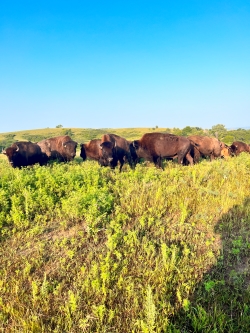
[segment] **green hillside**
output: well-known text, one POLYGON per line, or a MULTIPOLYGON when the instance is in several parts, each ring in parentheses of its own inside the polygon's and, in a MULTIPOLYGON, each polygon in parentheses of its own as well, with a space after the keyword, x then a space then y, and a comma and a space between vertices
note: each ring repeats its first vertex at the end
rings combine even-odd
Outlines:
POLYGON ((77 159, 72 162, 19 169, 12 169, 4 159, 0 163, 0 332, 14 332, 37 333, 120 332, 151 332, 181 333, 196 332, 209 333, 225 332, 230 333, 250 331, 250 232, 250 207, 249 203, 250 183, 250 154, 243 154, 238 157, 210 162, 204 161, 191 167, 184 167, 171 162, 165 162, 165 170, 160 170, 151 165, 139 164, 134 171, 126 165, 120 174, 117 169, 103 168, 93 161, 83 162, 77 159))
POLYGON ((164 128, 156 126, 151 128, 116 128, 118 129, 111 128, 99 129, 77 128, 49 128, 28 130, 13 132, 0 133, 0 149, 10 146, 13 142, 22 140, 36 142, 44 139, 62 135, 70 135, 72 139, 80 143, 84 143, 89 141, 92 139, 101 138, 102 135, 108 133, 113 133, 123 137, 129 140, 139 139, 145 133, 157 131, 157 132, 170 133, 186 136, 191 135, 203 135, 216 136, 222 141, 229 145, 231 145, 233 141, 237 140, 247 142, 245 143, 250 143, 250 130, 241 129, 231 130, 227 130, 223 124, 213 125, 211 129, 204 129, 197 127, 193 127, 187 126, 183 129, 175 128, 164 128))
POLYGON ((44 139, 61 135, 70 135, 72 139, 80 143, 83 143, 93 139, 100 138, 103 134, 110 133, 116 134, 125 137, 129 140, 133 140, 139 138, 145 133, 157 130, 158 131, 166 132, 166 128, 137 128, 103 129, 95 129, 73 128, 47 128, 45 129, 37 129, 21 131, 5 133, 0 133, 0 145, 4 146, 5 142, 7 144, 13 143, 15 141, 20 141, 22 140, 35 142, 40 141, 44 139))

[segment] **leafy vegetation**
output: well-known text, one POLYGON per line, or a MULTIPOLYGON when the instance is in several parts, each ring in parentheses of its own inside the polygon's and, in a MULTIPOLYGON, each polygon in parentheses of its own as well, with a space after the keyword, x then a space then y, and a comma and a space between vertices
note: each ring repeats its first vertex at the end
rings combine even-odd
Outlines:
POLYGON ((249 278, 250 238, 249 227, 250 155, 243 153, 239 157, 209 162, 205 160, 192 167, 184 167, 171 162, 165 162, 165 170, 159 170, 152 165, 140 164, 132 171, 126 164, 123 172, 101 167, 93 161, 82 162, 79 158, 70 163, 14 169, 8 165, 6 159, 0 159, 0 327, 3 332, 120 332, 164 332, 168 333, 199 332, 250 332, 250 295, 249 278))

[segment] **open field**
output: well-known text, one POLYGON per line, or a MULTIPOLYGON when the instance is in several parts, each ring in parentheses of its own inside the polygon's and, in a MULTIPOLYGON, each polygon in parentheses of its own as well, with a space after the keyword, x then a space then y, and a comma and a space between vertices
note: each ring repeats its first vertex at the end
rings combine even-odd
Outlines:
POLYGON ((68 164, 54 164, 44 167, 36 166, 20 170, 11 168, 5 160, 0 160, 0 287, 0 332, 144 332, 250 332, 250 233, 250 207, 249 203, 250 183, 250 155, 243 154, 238 157, 210 162, 204 161, 192 167, 183 167, 171 162, 166 163, 163 171, 149 164, 140 164, 133 171, 126 165, 123 172, 100 167, 97 163, 91 161, 81 162, 80 157, 68 164))
POLYGON ((47 128, 43 129, 37 129, 21 131, 4 133, 0 133, 0 142, 3 140, 10 139, 14 142, 15 141, 22 141, 22 140, 35 142, 43 139, 57 136, 62 135, 71 135, 72 139, 80 143, 83 143, 92 139, 101 138, 102 135, 108 133, 113 133, 125 137, 129 140, 133 140, 139 138, 145 133, 158 130, 156 131, 166 132, 166 128, 130 128, 108 129, 95 129, 73 128, 47 128))
POLYGON ((62 135, 68 135, 75 141, 79 143, 85 143, 93 139, 101 138, 103 134, 111 133, 116 134, 129 140, 135 140, 141 138, 143 134, 151 132, 171 133, 177 135, 185 136, 194 135, 205 135, 215 137, 227 144, 231 145, 233 141, 242 141, 250 144, 250 130, 241 129, 233 130, 227 130, 224 125, 218 124, 209 129, 204 129, 197 127, 193 127, 187 126, 183 129, 175 128, 164 128, 156 126, 151 128, 105 128, 101 129, 83 128, 50 128, 27 130, 12 132, 0 133, 0 150, 9 146, 16 141, 27 141, 36 142, 45 139, 62 135))

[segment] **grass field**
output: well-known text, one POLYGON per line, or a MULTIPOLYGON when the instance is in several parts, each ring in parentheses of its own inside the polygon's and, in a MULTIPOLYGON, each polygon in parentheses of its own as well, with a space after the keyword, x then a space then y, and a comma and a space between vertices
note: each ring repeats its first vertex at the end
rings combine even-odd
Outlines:
POLYGON ((250 252, 249 225, 250 155, 243 154, 238 157, 210 162, 204 161, 192 167, 183 167, 171 162, 166 163, 163 172, 152 165, 140 164, 133 171, 126 165, 123 172, 100 167, 97 163, 91 161, 81 162, 80 157, 68 164, 54 164, 44 167, 36 166, 20 170, 11 168, 5 160, 0 160, 0 332, 197 332, 250 332, 250 275, 249 256, 250 252))
POLYGON ((17 141, 22 141, 22 140, 35 142, 39 141, 43 139, 57 136, 62 135, 70 135, 72 139, 80 143, 84 143, 92 139, 101 138, 102 135, 108 133, 113 133, 124 137, 128 140, 138 139, 145 133, 155 131, 166 132, 166 129, 162 128, 131 128, 109 129, 97 129, 75 128, 46 128, 44 129, 37 129, 21 131, 4 133, 0 133, 0 142, 6 141, 10 143, 17 141))

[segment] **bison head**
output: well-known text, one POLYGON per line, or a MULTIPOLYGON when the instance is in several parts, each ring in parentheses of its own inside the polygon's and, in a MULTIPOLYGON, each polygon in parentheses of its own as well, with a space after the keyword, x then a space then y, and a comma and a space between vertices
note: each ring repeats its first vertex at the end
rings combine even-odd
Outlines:
POLYGON ((73 160, 76 155, 77 142, 73 141, 70 141, 62 143, 63 149, 63 150, 62 154, 65 159, 65 160, 69 161, 73 160))
POLYGON ((103 159, 109 161, 107 162, 112 162, 115 153, 114 148, 115 147, 113 143, 109 141, 105 141, 107 142, 104 142, 100 144, 100 148, 102 152, 102 155, 103 159))
POLYGON ((232 155, 231 148, 229 147, 225 147, 221 149, 221 157, 223 158, 227 158, 231 156, 232 155))
POLYGON ((110 165, 113 169, 117 164, 116 147, 116 143, 110 142, 111 141, 101 142, 100 146, 102 157, 103 163, 106 164, 110 165))
POLYGON ((132 142, 132 145, 136 151, 137 150, 139 149, 139 140, 135 140, 132 142))
POLYGON ((2 153, 6 155, 10 164, 13 166, 11 167, 15 167, 19 158, 19 147, 16 145, 12 145, 14 146, 8 147, 5 151, 4 149, 2 153))
POLYGON ((230 148, 231 154, 232 155, 238 155, 239 154, 238 151, 238 145, 237 144, 233 144, 229 147, 230 148))

